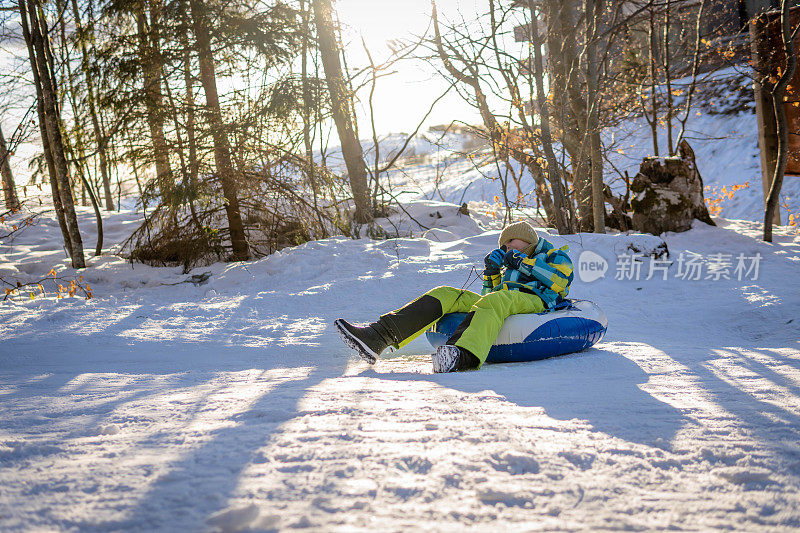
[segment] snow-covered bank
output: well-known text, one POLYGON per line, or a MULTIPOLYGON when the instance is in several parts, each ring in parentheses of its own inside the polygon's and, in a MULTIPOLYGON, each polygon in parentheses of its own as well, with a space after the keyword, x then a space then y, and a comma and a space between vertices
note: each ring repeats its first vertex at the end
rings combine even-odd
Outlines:
MULTIPOLYGON (((390 193, 382 199, 388 203, 394 197, 406 202, 425 200, 453 203, 474 202, 490 205, 515 204, 519 194, 528 209, 536 205, 535 185, 529 173, 514 165, 513 172, 494 160, 491 148, 486 141, 468 127, 454 126, 450 131, 438 126, 408 139, 408 134, 389 134, 377 137, 381 166, 393 158, 405 144, 405 150, 393 168, 382 176, 382 186, 390 193), (502 182, 506 182, 506 197, 503 192, 502 182), (519 188, 513 181, 518 178, 519 188)), ((756 222, 762 221, 764 197, 762 187, 757 125, 752 103, 741 95, 751 86, 752 80, 732 67, 712 74, 722 82, 715 89, 709 80, 705 81, 707 93, 702 101, 695 100, 695 107, 688 118, 685 137, 695 152, 697 166, 706 187, 706 199, 719 197, 723 186, 729 192, 734 185, 750 184, 722 202, 720 216, 756 222)), ((633 117, 604 131, 602 140, 607 153, 603 179, 617 194, 624 195, 625 185, 624 175, 635 176, 643 159, 654 154, 650 127, 643 117, 633 117)), ((800 177, 786 176, 780 197, 781 221, 786 224, 790 213, 800 218, 800 177)), ((334 172, 347 173, 338 147, 331 147, 326 153, 324 161, 334 172)), ((25 183, 29 174, 26 158, 16 157, 13 161, 18 184, 25 183)), ((372 138, 361 140, 368 165, 374 166, 375 147, 372 138)), ((666 155, 666 124, 658 124, 660 155, 666 155)), ((679 124, 676 118, 673 125, 673 138, 678 136, 679 124)), ((23 194, 42 194, 28 186, 23 194)), ((36 147, 28 144, 25 153, 35 153, 36 147)), ((675 82, 673 89, 680 93, 680 82, 675 82)), ((318 151, 315 158, 322 164, 323 157, 318 151)), ((133 183, 128 182, 128 190, 135 190, 133 183)))
MULTIPOLYGON (((743 65, 704 75, 701 82, 703 95, 695 95, 694 106, 687 119, 685 137, 695 152, 698 169, 707 187, 706 198, 718 197, 722 186, 729 190, 734 185, 750 184, 721 204, 721 216, 758 222, 763 219, 763 198, 757 124, 752 97, 752 80, 743 65)), ((472 201, 494 203, 496 197, 504 203, 501 181, 506 181, 508 198, 513 204, 521 192, 528 207, 536 204, 533 178, 519 167, 514 169, 520 182, 519 190, 504 165, 493 162, 491 149, 480 137, 462 128, 446 132, 438 128, 418 134, 411 139, 398 168, 390 172, 386 179, 396 193, 407 199, 417 196, 459 204, 472 201)), ((633 117, 604 131, 602 140, 607 153, 603 180, 622 196, 625 189, 624 175, 635 176, 644 158, 655 154, 650 128, 644 117, 633 117)), ((787 175, 780 198, 782 222, 787 224, 789 212, 800 217, 800 178, 787 175)), ((406 142, 406 134, 391 134, 379 137, 379 151, 382 160, 389 160, 406 142)), ((682 95, 674 98, 681 118, 688 79, 673 82, 672 89, 682 95)), ((667 155, 666 123, 658 125, 659 155, 667 155)), ((344 171, 341 154, 334 148, 327 156, 326 163, 344 171)), ((370 162, 374 157, 374 142, 365 138, 361 143, 370 162)), ((677 138, 680 127, 679 119, 674 118, 672 137, 677 138)))
MULTIPOLYGON (((695 153, 697 165, 707 189, 706 198, 713 198, 724 185, 729 191, 733 185, 749 183, 749 187, 738 191, 731 199, 726 199, 722 205, 721 217, 757 221, 763 220, 763 197, 756 117, 751 111, 734 114, 704 114, 690 117, 686 136, 695 153)), ((466 159, 450 155, 450 159, 431 151, 431 160, 392 173, 389 178, 395 189, 418 191, 426 197, 455 203, 474 201, 494 202, 495 195, 502 198, 501 180, 493 179, 505 175, 503 168, 490 161, 475 165, 466 159)), ((643 158, 654 154, 649 127, 643 118, 634 118, 607 132, 603 143, 610 149, 603 179, 619 194, 624 194, 625 184, 623 175, 636 176, 643 158)), ((787 211, 796 214, 800 213, 800 179, 794 176, 786 176, 781 196, 781 216, 784 224, 788 218, 787 211)), ((534 184, 529 174, 522 172, 521 189, 526 196, 528 205, 535 205, 534 184)), ((515 200, 518 190, 509 175, 508 179, 508 193, 511 201, 515 200)), ((663 156, 666 141, 661 131, 660 144, 663 156)))
MULTIPOLYGON (((625 279, 624 256, 659 249, 660 237, 630 235, 550 236, 557 246, 568 242, 573 260, 591 250, 609 262, 605 277, 589 283, 576 279, 571 295, 596 301, 609 317, 609 334, 593 350, 535 363, 488 366, 477 372, 433 376, 423 338, 370 367, 354 359, 335 334, 331 321, 340 316, 365 322, 438 284, 462 286, 496 240, 498 232, 459 218, 454 205, 409 206, 415 217, 442 210, 437 239, 350 240, 339 238, 311 242, 250 263, 217 264, 191 272, 213 274, 204 284, 185 283, 180 269, 132 265, 113 255, 93 259, 82 275, 93 287, 94 299, 19 296, 0 305, 0 529, 5 530, 265 530, 299 528, 330 531, 485 530, 709 529, 790 530, 800 527, 800 254, 800 236, 778 227, 774 244, 759 242, 757 223, 719 219, 719 228, 699 224, 687 233, 663 235, 674 264, 647 280, 651 259, 643 260, 639 279, 625 279), (702 279, 713 274, 714 253, 760 257, 759 272, 717 281, 681 279, 677 260, 698 253, 702 279)), ((59 231, 53 220, 45 219, 2 246, 1 275, 40 276, 55 267, 62 276, 74 275, 57 246, 59 231)), ((132 211, 108 217, 106 232, 110 243, 127 235, 138 217, 132 211)), ((80 209, 83 227, 90 228, 91 211, 80 209)))

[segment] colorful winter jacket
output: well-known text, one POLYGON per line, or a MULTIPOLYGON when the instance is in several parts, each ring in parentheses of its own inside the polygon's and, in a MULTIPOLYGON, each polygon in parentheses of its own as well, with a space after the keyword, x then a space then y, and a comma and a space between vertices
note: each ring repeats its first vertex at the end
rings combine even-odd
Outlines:
POLYGON ((532 252, 523 260, 519 270, 506 267, 500 273, 493 275, 484 273, 482 295, 499 290, 517 290, 534 294, 540 297, 548 310, 567 297, 570 285, 574 277, 572 262, 567 254, 568 244, 557 249, 548 241, 540 237, 532 252))

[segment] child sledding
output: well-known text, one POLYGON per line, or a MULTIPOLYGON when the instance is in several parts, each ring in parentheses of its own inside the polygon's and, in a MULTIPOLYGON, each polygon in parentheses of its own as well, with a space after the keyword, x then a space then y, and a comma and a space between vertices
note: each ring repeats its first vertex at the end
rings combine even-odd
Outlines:
POLYGON ((364 326, 355 326, 342 319, 335 320, 335 325, 346 344, 358 352, 361 357, 370 363, 375 363, 379 355, 388 347, 401 348, 427 330, 443 316, 450 313, 468 313, 453 334, 437 349, 432 358, 434 372, 447 372, 476 369, 482 366, 506 318, 511 315, 544 312, 557 306, 567 297, 573 277, 573 265, 567 253, 567 246, 557 249, 548 241, 540 237, 529 223, 522 221, 504 227, 498 240, 498 248, 487 254, 484 260, 483 283, 481 294, 448 286, 436 287, 401 308, 382 315, 377 321, 364 326))

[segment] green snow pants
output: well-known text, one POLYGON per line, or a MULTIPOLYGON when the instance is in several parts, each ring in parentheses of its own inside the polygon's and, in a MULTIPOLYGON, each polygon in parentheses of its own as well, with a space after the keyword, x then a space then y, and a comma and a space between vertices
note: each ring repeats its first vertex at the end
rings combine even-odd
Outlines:
POLYGON ((537 313, 546 310, 539 296, 515 290, 499 290, 482 296, 476 293, 447 286, 439 286, 429 291, 399 309, 381 316, 379 321, 390 331, 396 341, 395 348, 403 347, 428 329, 445 314, 459 312, 467 312, 467 316, 447 342, 470 351, 479 361, 479 367, 483 365, 490 349, 497 337, 506 317, 516 314, 537 313))

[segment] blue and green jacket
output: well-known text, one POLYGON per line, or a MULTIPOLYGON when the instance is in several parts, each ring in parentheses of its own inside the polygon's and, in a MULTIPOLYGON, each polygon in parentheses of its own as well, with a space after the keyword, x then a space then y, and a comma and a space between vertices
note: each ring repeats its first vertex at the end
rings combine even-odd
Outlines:
POLYGON ((569 246, 565 245, 557 249, 548 241, 540 237, 537 244, 524 260, 518 270, 506 267, 497 274, 488 274, 484 271, 482 295, 499 290, 517 290, 534 294, 541 298, 546 308, 551 308, 567 297, 570 285, 574 278, 573 264, 567 253, 569 246))

